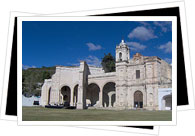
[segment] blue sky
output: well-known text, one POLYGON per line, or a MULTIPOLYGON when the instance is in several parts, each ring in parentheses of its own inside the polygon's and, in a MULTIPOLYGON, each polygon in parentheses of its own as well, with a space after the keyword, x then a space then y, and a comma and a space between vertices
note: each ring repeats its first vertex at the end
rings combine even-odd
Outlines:
POLYGON ((117 21, 23 21, 22 28, 22 48, 23 52, 22 54, 23 68, 35 67, 50 66, 62 65, 67 66, 71 66, 78 65, 80 60, 85 60, 88 64, 92 65, 99 66, 104 55, 104 53, 110 53, 115 56, 115 49, 116 45, 120 43, 123 38, 128 45, 129 45, 130 49, 130 58, 137 52, 141 53, 142 55, 149 56, 157 56, 165 60, 169 63, 171 63, 172 57, 172 27, 171 22, 164 22, 166 21, 156 22, 151 21, 149 22, 138 22, 130 21, 132 22, 125 21, 121 22, 117 21))

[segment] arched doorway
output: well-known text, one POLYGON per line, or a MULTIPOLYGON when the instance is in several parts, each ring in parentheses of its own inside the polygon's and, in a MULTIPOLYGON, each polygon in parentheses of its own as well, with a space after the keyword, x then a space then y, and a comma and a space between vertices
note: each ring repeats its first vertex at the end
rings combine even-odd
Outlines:
POLYGON ((115 99, 116 101, 115 88, 115 83, 113 82, 109 82, 105 84, 103 88, 103 107, 114 107, 115 99))
POLYGON ((99 101, 99 97, 100 89, 98 85, 94 83, 90 83, 92 84, 89 84, 87 89, 86 96, 86 106, 88 107, 97 105, 99 101))
POLYGON ((163 102, 162 100, 163 105, 162 103, 163 109, 164 110, 172 110, 172 95, 167 95, 163 97, 163 102))
POLYGON ((137 108, 143 108, 143 93, 140 91, 136 91, 134 94, 134 107, 137 108))
POLYGON ((63 103, 65 106, 69 106, 70 105, 71 91, 70 87, 66 86, 63 86, 61 89, 61 93, 63 97, 62 96, 63 102, 63 103))
POLYGON ((50 99, 51 95, 51 88, 50 86, 48 93, 48 106, 50 103, 50 101, 51 97, 50 99))
POLYGON ((76 106, 78 101, 78 83, 74 88, 73 101, 73 106, 76 106))

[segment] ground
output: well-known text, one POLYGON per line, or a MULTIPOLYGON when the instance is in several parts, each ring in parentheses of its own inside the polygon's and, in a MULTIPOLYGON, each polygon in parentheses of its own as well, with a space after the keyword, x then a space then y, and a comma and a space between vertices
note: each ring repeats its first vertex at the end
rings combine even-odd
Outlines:
POLYGON ((40 107, 23 107, 23 115, 22 117, 23 121, 170 121, 172 120, 171 111, 156 111, 136 110, 122 110, 118 111, 114 110, 110 110, 90 109, 84 110, 64 109, 51 109, 40 107))

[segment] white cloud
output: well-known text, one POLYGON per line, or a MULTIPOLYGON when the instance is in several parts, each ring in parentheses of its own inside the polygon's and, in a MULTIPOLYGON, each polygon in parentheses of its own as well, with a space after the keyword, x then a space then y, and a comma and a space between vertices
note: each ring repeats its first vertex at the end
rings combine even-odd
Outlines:
POLYGON ((101 66, 101 60, 95 56, 90 56, 92 55, 89 56, 83 60, 86 61, 88 65, 97 66, 101 66))
POLYGON ((140 26, 138 27, 136 27, 131 33, 130 32, 128 36, 131 40, 131 38, 136 38, 140 40, 144 40, 144 41, 152 39, 157 38, 157 35, 156 37, 151 29, 147 29, 146 27, 140 26))
POLYGON ((172 59, 168 58, 163 59, 167 62, 167 63, 172 64, 172 59))
POLYGON ((130 50, 137 51, 143 50, 147 47, 146 46, 141 44, 137 42, 128 42, 126 43, 130 48, 130 50))
POLYGON ((165 44, 159 46, 158 49, 164 50, 165 53, 171 53, 172 51, 172 42, 170 41, 165 44))
POLYGON ((22 68, 22 69, 26 69, 24 70, 31 68, 36 68, 36 66, 32 66, 24 65, 23 63, 22 68))
POLYGON ((137 22, 145 26, 150 26, 150 24, 148 22, 144 21, 139 21, 137 22))
POLYGON ((166 32, 171 30, 172 25, 171 21, 154 21, 154 25, 155 25, 159 27, 160 27, 163 32, 166 32))
POLYGON ((67 63, 68 65, 73 66, 80 66, 80 65, 79 61, 78 63, 67 63))
POLYGON ((100 67, 101 65, 101 60, 95 56, 89 55, 88 57, 80 59, 79 58, 77 63, 68 63, 68 65, 73 66, 80 66, 80 61, 86 61, 87 64, 91 66, 95 66, 100 67))
POLYGON ((87 47, 88 45, 89 51, 93 51, 102 49, 103 48, 99 45, 96 45, 92 43, 86 43, 87 47))

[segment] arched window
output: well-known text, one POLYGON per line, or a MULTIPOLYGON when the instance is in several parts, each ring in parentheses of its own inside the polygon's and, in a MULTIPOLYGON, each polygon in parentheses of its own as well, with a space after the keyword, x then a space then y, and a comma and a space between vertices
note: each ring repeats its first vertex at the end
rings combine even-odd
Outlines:
POLYGON ((119 61, 122 61, 122 53, 120 51, 119 56, 119 61))

